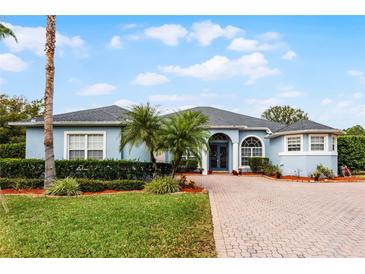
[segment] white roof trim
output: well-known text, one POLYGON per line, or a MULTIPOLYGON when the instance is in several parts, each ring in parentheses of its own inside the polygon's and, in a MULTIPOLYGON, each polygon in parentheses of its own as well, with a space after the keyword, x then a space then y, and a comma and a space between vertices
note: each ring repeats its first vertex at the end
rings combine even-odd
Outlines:
POLYGON ((280 136, 297 134, 310 133, 330 133, 339 135, 344 133, 340 130, 336 129, 308 129, 304 130, 299 130, 291 131, 279 132, 271 134, 265 136, 265 138, 269 139, 271 138, 275 138, 280 136))
MULTIPOLYGON (((55 121, 54 120, 53 125, 59 125, 70 126, 74 125, 85 126, 117 126, 122 125, 122 123, 118 121, 55 121)), ((8 125, 15 126, 35 127, 44 125, 44 121, 37 121, 33 122, 29 121, 31 122, 9 122, 8 125)))

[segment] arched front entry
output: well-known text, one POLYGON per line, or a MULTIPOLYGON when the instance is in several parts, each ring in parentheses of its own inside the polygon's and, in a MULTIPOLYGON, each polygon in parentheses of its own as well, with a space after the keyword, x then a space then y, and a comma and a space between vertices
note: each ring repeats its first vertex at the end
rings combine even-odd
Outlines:
POLYGON ((209 155, 209 170, 224 171, 228 171, 229 169, 230 145, 230 138, 226 135, 222 133, 217 133, 213 135, 212 135, 209 140, 209 148, 210 146, 209 155))

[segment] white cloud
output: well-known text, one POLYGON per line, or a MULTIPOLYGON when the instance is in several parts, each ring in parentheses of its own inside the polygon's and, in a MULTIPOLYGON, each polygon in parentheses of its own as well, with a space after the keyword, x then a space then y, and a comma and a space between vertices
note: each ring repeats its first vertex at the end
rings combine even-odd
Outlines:
MULTIPOLYGON (((44 55, 45 41, 45 27, 26 27, 17 25, 13 25, 8 23, 2 23, 13 30, 16 34, 18 41, 19 42, 15 42, 14 39, 9 39, 11 38, 4 39, 4 43, 8 48, 12 52, 20 52, 28 50, 40 56, 44 55)), ((82 57, 86 57, 87 55, 85 48, 85 43, 83 39, 79 36, 74 36, 70 37, 58 32, 56 34, 56 53, 58 49, 61 53, 63 48, 72 48, 78 56, 82 57)))
POLYGON ((339 109, 346 109, 352 105, 352 101, 348 100, 344 100, 346 101, 341 101, 336 104, 336 107, 339 109))
POLYGON ((157 27, 151 27, 146 29, 144 33, 147 37, 160 40, 161 41, 165 44, 170 46, 174 46, 178 45, 180 39, 184 38, 187 34, 188 32, 183 26, 175 24, 164 24, 164 25, 157 27))
POLYGON ((78 78, 74 77, 70 77, 67 81, 67 82, 72 83, 80 83, 81 82, 78 78))
POLYGON ((277 32, 267 32, 265 33, 264 33, 258 36, 259 39, 266 41, 280 40, 281 38, 281 34, 277 32))
POLYGON ((359 99, 363 97, 363 93, 359 92, 357 92, 353 94, 353 96, 355 99, 359 99))
POLYGON ((328 105, 333 103, 333 99, 329 98, 325 98, 321 101, 321 105, 328 105))
POLYGON ((125 29, 132 29, 137 27, 137 24, 130 23, 132 24, 126 24, 122 25, 122 28, 125 29))
POLYGON ((251 39, 247 39, 240 37, 241 38, 237 38, 233 39, 229 46, 228 45, 227 49, 237 51, 266 51, 275 50, 281 48, 282 48, 286 45, 284 42, 264 43, 259 42, 261 41, 251 39))
POLYGON ((244 102, 249 106, 245 107, 245 108, 247 112, 245 113, 250 113, 250 115, 257 116, 261 115, 261 113, 267 109, 272 106, 280 105, 282 101, 280 99, 273 97, 269 98, 265 98, 261 99, 253 98, 248 99, 244 102))
POLYGON ((222 37, 227 39, 231 39, 237 35, 238 33, 242 33, 244 31, 239 28, 229 25, 223 28, 219 25, 215 24, 208 20, 209 21, 195 22, 192 26, 192 31, 189 35, 190 40, 191 39, 195 39, 203 46, 207 46, 211 44, 215 39, 220 38, 222 37))
POLYGON ((281 90, 281 94, 280 92, 279 97, 286 98, 294 98, 299 97, 304 95, 304 93, 295 89, 293 86, 286 86, 288 87, 283 87, 281 90))
POLYGON ((27 67, 29 65, 20 58, 13 54, 7 53, 5 54, 0 54, 0 70, 8 71, 13 72, 17 72, 24 71, 27 67))
POLYGON ((133 101, 125 99, 121 99, 116 101, 115 100, 114 104, 119 106, 121 107, 128 108, 134 105, 137 105, 137 103, 133 101))
POLYGON ((167 94, 155 94, 157 95, 152 95, 148 97, 148 100, 154 102, 171 102, 182 101, 191 100, 195 98, 192 96, 185 96, 174 94, 171 95, 167 94))
POLYGON ((143 38, 139 35, 129 35, 125 37, 126 40, 131 41, 137 41, 142 39, 143 38))
POLYGON ((0 85, 4 84, 6 82, 5 79, 0 77, 0 85))
POLYGON ((82 96, 90 96, 105 95, 110 94, 117 89, 116 88, 116 87, 112 85, 105 83, 98 83, 86 87, 81 90, 78 94, 82 96))
POLYGON ((365 84, 365 74, 363 72, 353 69, 351 69, 347 71, 347 74, 350 76, 357 77, 361 82, 361 83, 365 84))
POLYGON ((156 73, 146 72, 148 73, 142 73, 138 74, 134 80, 133 80, 132 84, 146 86, 160 85, 165 83, 169 82, 169 80, 166 76, 156 73))
POLYGON ((109 42, 109 48, 115 49, 119 49, 122 48, 122 42, 120 36, 114 35, 109 42))
POLYGON ((295 52, 293 51, 288 51, 282 55, 281 58, 287 60, 292 60, 297 56, 295 52))
POLYGON ((208 80, 214 80, 233 77, 241 77, 246 78, 246 85, 254 84, 257 79, 280 74, 280 71, 276 68, 268 68, 268 63, 263 54, 257 52, 249 55, 244 55, 237 59, 230 59, 224 56, 217 55, 202 63, 195 64, 187 67, 173 66, 174 65, 166 66, 160 66, 159 69, 164 72, 173 74, 184 77, 190 77, 208 80))

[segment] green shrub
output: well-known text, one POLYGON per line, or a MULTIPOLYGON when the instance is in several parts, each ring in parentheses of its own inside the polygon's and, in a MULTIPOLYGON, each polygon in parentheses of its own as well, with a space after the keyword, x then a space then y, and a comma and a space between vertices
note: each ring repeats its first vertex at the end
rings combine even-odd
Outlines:
MULTIPOLYGON (((152 178, 153 172, 153 167, 152 163, 131 161, 119 160, 55 160, 57 177, 62 178, 70 177, 79 178, 99 179, 108 180, 125 179, 142 180, 147 181, 152 178)), ((42 178, 44 173, 44 160, 32 159, 0 159, 0 177, 15 178, 42 178)), ((163 163, 158 163, 158 175, 163 176, 171 174, 171 164, 163 163)))
POLYGON ((0 185, 1 189, 28 189, 39 188, 43 188, 43 184, 44 184, 42 179, 33 179, 15 178, 0 178, 0 185))
POLYGON ((265 166, 263 166, 262 171, 265 175, 269 176, 273 176, 280 177, 282 176, 282 172, 280 167, 276 165, 271 165, 270 163, 265 166))
POLYGON ((0 158, 25 158, 25 142, 21 142, 23 143, 16 143, 4 144, 0 144, 0 158))
POLYGON ((177 168, 177 172, 193 172, 197 170, 198 168, 199 163, 198 160, 194 159, 192 159, 188 161, 186 160, 181 161, 181 162, 177 168))
POLYGON ((263 168, 269 164, 269 158, 259 157, 252 157, 248 159, 248 161, 251 171, 255 173, 262 172, 263 172, 263 168))
POLYGON ((77 180, 80 186, 80 190, 83 192, 96 192, 106 190, 141 190, 144 188, 145 182, 141 180, 121 180, 105 181, 101 180, 83 179, 79 179, 77 180))
POLYGON ((318 164, 320 165, 317 165, 316 169, 311 175, 312 178, 316 178, 317 179, 321 177, 322 176, 324 178, 333 178, 334 176, 333 170, 322 165, 323 164, 318 164))
POLYGON ((338 161, 339 169, 342 165, 346 165, 350 170, 355 172, 360 171, 365 171, 365 136, 345 136, 347 135, 338 137, 338 161))
POLYGON ((150 183, 146 184, 144 189, 147 193, 160 194, 165 194, 177 192, 180 190, 179 183, 177 180, 169 176, 164 176, 166 177, 160 177, 153 179, 150 183))
POLYGON ((73 196, 81 194, 80 190, 80 186, 76 179, 68 177, 61 180, 56 181, 46 190, 46 194, 52 195, 63 196, 73 196))

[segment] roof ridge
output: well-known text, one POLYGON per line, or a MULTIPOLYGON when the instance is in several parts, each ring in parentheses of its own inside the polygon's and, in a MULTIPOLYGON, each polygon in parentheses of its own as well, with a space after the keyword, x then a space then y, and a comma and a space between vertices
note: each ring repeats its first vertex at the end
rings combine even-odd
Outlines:
POLYGON ((256 119, 267 122, 272 123, 279 125, 283 125, 285 128, 285 125, 281 123, 272 121, 262 118, 252 116, 244 114, 231 111, 218 108, 209 106, 198 106, 196 107, 195 107, 183 110, 181 111, 191 110, 195 108, 209 108, 218 110, 226 112, 233 114, 242 116, 250 118, 256 119))

